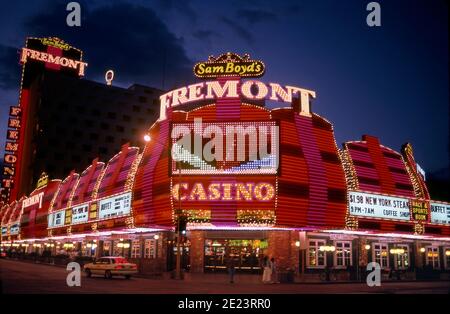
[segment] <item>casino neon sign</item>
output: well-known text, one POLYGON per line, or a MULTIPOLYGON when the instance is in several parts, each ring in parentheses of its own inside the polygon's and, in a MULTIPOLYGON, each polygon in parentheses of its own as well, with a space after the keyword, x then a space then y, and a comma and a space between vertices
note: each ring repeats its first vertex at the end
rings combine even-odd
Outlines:
POLYGON ((173 185, 172 190, 172 196, 174 200, 189 201, 267 201, 271 201, 275 196, 275 189, 273 185, 267 182, 249 183, 235 182, 237 183, 223 182, 215 182, 210 184, 206 187, 200 182, 195 183, 191 186, 187 183, 182 182, 173 185))

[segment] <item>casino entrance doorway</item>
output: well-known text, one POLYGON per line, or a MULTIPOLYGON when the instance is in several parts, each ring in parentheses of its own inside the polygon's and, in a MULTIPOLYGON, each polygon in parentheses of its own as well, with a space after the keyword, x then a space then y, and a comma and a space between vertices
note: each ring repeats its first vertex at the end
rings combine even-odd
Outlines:
POLYGON ((235 267, 237 272, 259 273, 263 259, 267 251, 268 243, 267 239, 250 239, 246 238, 240 239, 223 239, 205 239, 204 248, 204 272, 219 272, 227 270, 227 258, 233 258, 235 267))

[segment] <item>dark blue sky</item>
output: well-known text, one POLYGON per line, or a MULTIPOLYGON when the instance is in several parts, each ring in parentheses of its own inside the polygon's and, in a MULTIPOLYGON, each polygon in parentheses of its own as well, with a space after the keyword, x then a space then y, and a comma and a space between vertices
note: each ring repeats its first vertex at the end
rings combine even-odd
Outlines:
POLYGON ((85 78, 101 81, 106 68, 114 68, 116 73, 115 84, 126 87, 135 82, 158 87, 172 88, 194 81, 192 66, 196 62, 224 52, 248 53, 266 63, 266 75, 261 79, 312 89, 318 93, 312 109, 334 123, 338 145, 347 140, 360 140, 362 133, 378 136, 383 144, 397 150, 406 141, 413 143, 416 159, 428 173, 449 167, 449 148, 448 5, 445 0, 419 1, 378 1, 381 5, 381 27, 369 28, 366 23, 366 6, 370 1, 353 0, 341 1, 258 1, 254 0, 204 1, 80 1, 82 9, 82 27, 69 28, 65 23, 66 17, 65 4, 71 1, 20 1, 2 3, 0 15, 0 144, 3 151, 8 110, 9 106, 17 103, 21 68, 18 63, 18 49, 23 46, 26 36, 59 36, 72 45, 84 51, 84 58, 89 64, 85 78), (167 61, 165 80, 162 73, 164 57, 167 61))

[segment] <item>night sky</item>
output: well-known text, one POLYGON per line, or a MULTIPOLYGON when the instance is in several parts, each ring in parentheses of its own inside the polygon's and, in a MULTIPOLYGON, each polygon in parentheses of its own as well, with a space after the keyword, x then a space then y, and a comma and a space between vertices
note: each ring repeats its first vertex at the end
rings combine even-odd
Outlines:
POLYGON ((379 137, 382 144, 399 151, 402 144, 408 141, 413 144, 416 159, 427 172, 449 173, 449 146, 448 5, 445 0, 419 1, 378 1, 381 6, 381 27, 368 27, 366 23, 366 5, 371 1, 272 1, 239 0, 205 1, 80 1, 82 12, 82 27, 68 27, 65 22, 68 12, 64 9, 69 1, 15 1, 3 2, 0 14, 0 143, 2 157, 9 106, 17 104, 20 80, 19 49, 23 47, 27 36, 45 37, 58 36, 70 44, 84 51, 84 60, 89 63, 85 78, 103 82, 106 69, 113 68, 116 74, 114 84, 123 87, 136 83, 167 89, 184 85, 196 81, 191 69, 194 63, 225 52, 249 53, 252 58, 262 60, 266 66, 266 74, 261 80, 312 89, 318 92, 312 110, 333 122, 338 145, 347 140, 359 140, 364 133, 379 137))

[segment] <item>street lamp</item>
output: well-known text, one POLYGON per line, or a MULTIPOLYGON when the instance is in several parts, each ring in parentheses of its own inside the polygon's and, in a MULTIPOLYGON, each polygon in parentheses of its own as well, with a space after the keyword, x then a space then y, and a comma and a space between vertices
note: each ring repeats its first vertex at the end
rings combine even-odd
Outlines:
MULTIPOLYGON (((180 254, 181 236, 180 224, 181 214, 181 188, 180 190, 181 184, 181 162, 178 160, 176 160, 177 166, 179 171, 178 200, 178 208, 176 212, 177 224, 177 239, 176 246, 177 248, 176 253, 177 251, 176 260, 176 268, 175 279, 179 280, 182 279, 181 274, 181 252, 180 254)), ((152 140, 151 136, 149 134, 145 134, 144 137, 144 141, 148 143, 152 140)), ((159 144, 164 146, 165 144, 157 140, 154 140, 159 144)))

